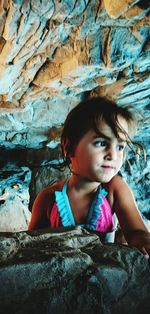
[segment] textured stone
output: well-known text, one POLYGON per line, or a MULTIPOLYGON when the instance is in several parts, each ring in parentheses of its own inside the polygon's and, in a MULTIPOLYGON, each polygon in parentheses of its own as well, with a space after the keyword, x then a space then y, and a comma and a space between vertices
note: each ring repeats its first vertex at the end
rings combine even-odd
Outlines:
POLYGON ((137 20, 142 14, 143 16, 145 15, 142 9, 144 8, 144 5, 148 10, 149 5, 147 1, 147 3, 143 1, 134 0, 127 0, 123 1, 115 0, 117 1, 109 0, 104 0, 104 2, 105 8, 110 17, 114 18, 115 19, 121 16, 122 15, 128 18, 135 18, 136 16, 137 20))
POLYGON ((28 224, 32 215, 28 209, 29 201, 29 185, 31 177, 31 171, 26 167, 18 167, 13 164, 7 164, 1 168, 0 173, 0 231, 9 231, 11 232, 16 231, 27 230, 28 224))
POLYGON ((78 227, 74 229, 69 229, 65 231, 61 229, 54 233, 47 231, 27 233, 1 233, 0 238, 0 303, 1 313, 22 314, 28 314, 36 312, 37 314, 58 313, 68 314, 72 313, 76 314, 81 313, 123 314, 128 313, 133 314, 138 313, 148 314, 150 304, 149 300, 150 286, 150 271, 147 259, 136 249, 132 249, 125 246, 109 244, 110 245, 102 245, 97 235, 91 234, 85 230, 78 227))
MULTIPOLYGON (((138 113, 141 124, 140 134, 135 138, 147 147, 147 162, 141 170, 133 155, 129 157, 130 167, 125 164, 126 173, 122 170, 123 175, 127 179, 134 191, 141 211, 149 220, 149 196, 150 192, 149 183, 149 167, 150 147, 149 143, 150 119, 149 109, 150 101, 150 80, 149 76, 150 60, 149 29, 150 23, 149 14, 150 10, 149 1, 131 0, 114 1, 108 0, 101 1, 97 0, 85 1, 66 0, 60 1, 39 1, 33 0, 27 1, 23 0, 19 1, 0 1, 0 157, 3 166, 6 160, 12 164, 21 160, 21 166, 30 166, 32 170, 32 182, 36 185, 29 188, 33 198, 41 186, 60 178, 63 174, 51 170, 50 164, 60 159, 59 138, 61 128, 68 112, 82 99, 89 95, 101 95, 114 100, 121 106, 131 103, 134 111, 138 113), (22 152, 20 158, 17 153, 24 148, 24 159, 22 152), (16 160, 11 156, 16 148, 16 160), (29 153, 30 149, 35 149, 35 153, 29 153), (9 157, 6 153, 5 148, 9 149, 9 157)), ((139 161, 143 165, 143 155, 139 161)))

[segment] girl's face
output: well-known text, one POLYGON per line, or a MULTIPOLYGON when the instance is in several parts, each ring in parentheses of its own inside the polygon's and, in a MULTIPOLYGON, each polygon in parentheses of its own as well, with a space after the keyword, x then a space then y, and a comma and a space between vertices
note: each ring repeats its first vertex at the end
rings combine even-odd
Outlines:
MULTIPOLYGON (((125 135, 121 133, 118 134, 120 138, 116 138, 112 130, 106 122, 102 120, 99 125, 99 129, 100 135, 97 135, 94 130, 89 130, 81 139, 75 149, 73 156, 71 156, 72 168, 73 172, 83 178, 93 182, 107 183, 117 174, 121 167, 123 163, 124 159, 124 150, 126 146, 126 142, 125 135)), ((120 116, 119 115, 118 120, 120 125, 128 134, 128 125, 125 119, 120 116)))

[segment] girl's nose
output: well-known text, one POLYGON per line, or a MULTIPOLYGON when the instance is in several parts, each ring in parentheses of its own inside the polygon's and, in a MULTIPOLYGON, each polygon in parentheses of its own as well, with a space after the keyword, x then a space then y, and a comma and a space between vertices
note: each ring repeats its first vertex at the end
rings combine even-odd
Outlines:
POLYGON ((117 151, 115 147, 109 147, 107 150, 105 157, 106 160, 116 160, 117 158, 117 151))

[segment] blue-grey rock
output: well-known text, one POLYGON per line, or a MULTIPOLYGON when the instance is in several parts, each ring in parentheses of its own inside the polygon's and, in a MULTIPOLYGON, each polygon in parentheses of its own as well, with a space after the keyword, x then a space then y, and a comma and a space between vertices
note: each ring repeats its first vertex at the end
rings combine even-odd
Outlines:
POLYGON ((31 218, 31 214, 28 208, 29 204, 29 185, 31 178, 31 172, 29 168, 25 167, 19 167, 13 163, 9 163, 0 169, 0 231, 16 231, 27 230, 28 224, 31 218))
POLYGON ((133 314, 137 313, 144 314, 148 314, 150 307, 149 297, 150 289, 150 271, 147 259, 136 249, 124 246, 111 244, 107 245, 102 245, 97 235, 91 234, 85 230, 79 227, 65 231, 61 229, 54 233, 47 230, 40 232, 5 233, 0 233, 0 303, 1 313, 22 314, 32 313, 43 314, 54 313, 71 314, 84 313, 93 314, 97 313, 108 314, 124 314, 128 313, 133 314))

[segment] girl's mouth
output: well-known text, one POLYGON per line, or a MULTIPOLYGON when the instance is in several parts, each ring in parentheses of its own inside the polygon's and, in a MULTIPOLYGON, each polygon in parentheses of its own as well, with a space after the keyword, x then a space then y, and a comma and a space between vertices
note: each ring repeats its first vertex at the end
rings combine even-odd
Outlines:
POLYGON ((100 166, 105 169, 107 169, 110 170, 108 169, 112 170, 115 168, 113 166, 105 165, 100 166))

